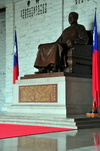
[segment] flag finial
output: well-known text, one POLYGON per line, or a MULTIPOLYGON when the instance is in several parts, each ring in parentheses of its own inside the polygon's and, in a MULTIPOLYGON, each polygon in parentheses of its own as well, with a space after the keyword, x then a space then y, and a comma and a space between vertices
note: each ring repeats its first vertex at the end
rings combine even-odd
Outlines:
POLYGON ((97 9, 97 7, 95 7, 95 12, 97 9))

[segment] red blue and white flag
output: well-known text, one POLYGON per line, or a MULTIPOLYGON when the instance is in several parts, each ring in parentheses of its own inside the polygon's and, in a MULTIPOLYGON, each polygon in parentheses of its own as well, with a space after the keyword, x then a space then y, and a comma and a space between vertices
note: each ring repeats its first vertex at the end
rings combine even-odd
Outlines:
POLYGON ((13 84, 15 84, 17 79, 18 79, 19 74, 19 70, 18 59, 18 49, 17 38, 17 34, 15 29, 14 38, 14 54, 13 58, 14 56, 13 60, 14 58, 13 63, 13 84))
POLYGON ((99 101, 100 97, 100 69, 99 62, 100 64, 99 60, 99 56, 98 45, 98 40, 97 25, 96 16, 96 12, 95 10, 94 20, 93 35, 93 43, 92 58, 92 95, 94 100, 96 104, 97 109, 100 105, 100 99, 99 101))

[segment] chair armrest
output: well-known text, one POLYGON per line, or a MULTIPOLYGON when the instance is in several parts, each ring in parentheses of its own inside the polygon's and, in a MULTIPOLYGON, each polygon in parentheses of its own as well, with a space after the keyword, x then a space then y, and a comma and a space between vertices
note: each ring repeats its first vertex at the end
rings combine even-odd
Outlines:
POLYGON ((92 45, 75 45, 74 47, 69 49, 68 52, 67 57, 71 57, 69 56, 74 57, 78 58, 76 57, 80 58, 91 59, 92 53, 92 45))

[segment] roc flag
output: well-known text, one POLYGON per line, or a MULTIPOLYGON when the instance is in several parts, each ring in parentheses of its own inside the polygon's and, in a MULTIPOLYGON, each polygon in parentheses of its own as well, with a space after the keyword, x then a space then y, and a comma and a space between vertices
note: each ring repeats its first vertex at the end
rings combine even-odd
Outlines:
POLYGON ((100 77, 100 72, 99 61, 99 57, 98 44, 98 40, 97 25, 96 16, 96 12, 95 10, 94 20, 93 35, 93 43, 92 58, 92 92, 93 98, 96 104, 97 109, 98 108, 100 104, 99 98, 100 94, 100 79, 99 81, 100 77))
POLYGON ((14 38, 14 56, 13 60, 14 58, 13 63, 13 84, 15 84, 17 79, 18 79, 19 73, 18 59, 18 50, 17 37, 16 31, 15 29, 14 38))

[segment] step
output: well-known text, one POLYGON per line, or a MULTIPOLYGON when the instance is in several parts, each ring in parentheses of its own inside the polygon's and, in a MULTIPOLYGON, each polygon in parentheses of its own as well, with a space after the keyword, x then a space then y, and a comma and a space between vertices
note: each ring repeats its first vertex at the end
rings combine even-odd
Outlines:
POLYGON ((85 129, 96 128, 100 128, 100 124, 98 123, 99 124, 94 124, 88 125, 84 124, 86 125, 77 125, 78 129, 85 129))
POLYGON ((0 116, 0 123, 7 123, 20 124, 35 125, 49 126, 56 127, 70 128, 74 128, 77 129, 76 124, 74 121, 74 119, 62 119, 48 118, 50 119, 39 117, 34 117, 36 118, 32 117, 16 116, 0 116))
POLYGON ((49 117, 46 115, 47 116, 41 115, 42 116, 38 115, 29 115, 25 116, 27 115, 21 115, 20 117, 20 114, 16 115, 8 114, 10 115, 0 115, 0 123, 8 123, 17 124, 32 125, 48 126, 55 127, 71 128, 80 129, 95 128, 96 128, 100 127, 100 117, 96 117, 92 118, 93 117, 87 118, 88 117, 78 118, 59 118, 49 117))
POLYGON ((94 118, 90 117, 88 118, 79 118, 75 119, 76 125, 78 128, 78 129, 82 129, 95 128, 99 128, 100 126, 100 117, 92 117, 94 118))

